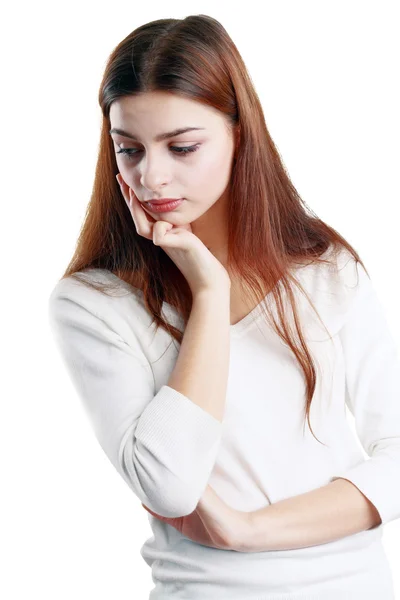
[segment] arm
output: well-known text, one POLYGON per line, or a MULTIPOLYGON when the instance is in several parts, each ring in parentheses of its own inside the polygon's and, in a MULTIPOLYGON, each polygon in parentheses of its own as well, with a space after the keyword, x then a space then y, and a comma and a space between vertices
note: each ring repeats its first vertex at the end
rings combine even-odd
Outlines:
POLYGON ((295 549, 322 544, 342 538, 379 525, 381 521, 379 514, 373 504, 350 482, 344 479, 338 479, 325 486, 294 497, 290 497, 253 512, 249 513, 249 529, 243 550, 249 552, 295 549))
POLYGON ((229 366, 230 334, 230 290, 228 286, 215 290, 204 290, 193 296, 193 301, 191 313, 185 329, 177 361, 168 381, 168 386, 178 391, 222 423, 225 405, 229 366))
MULTIPOLYGON (((168 385, 161 385, 156 391, 151 359, 163 354, 163 346, 148 355, 142 348, 145 330, 151 319, 144 307, 133 297, 128 309, 125 301, 121 307, 119 298, 110 298, 72 278, 66 278, 58 282, 49 299, 49 320, 56 345, 98 441, 109 460, 140 501, 155 512, 166 517, 178 517, 193 511, 205 488, 216 459, 221 435, 221 423, 217 416, 221 415, 225 398, 223 382, 226 355, 216 359, 213 351, 226 351, 229 332, 229 294, 210 297, 203 296, 194 305, 186 328, 177 363, 168 385), (194 365, 193 380, 189 383, 191 365, 194 365), (124 310, 130 310, 129 319, 124 319, 124 310), (193 393, 193 399, 182 392, 193 393), (204 370, 200 373, 199 364, 204 370)), ((96 272, 99 278, 103 271, 96 272)))
POLYGON ((354 416, 356 432, 368 458, 355 459, 332 477, 327 485, 294 497, 288 498, 250 514, 252 540, 257 548, 271 549, 294 548, 324 543, 384 524, 400 517, 400 365, 397 348, 387 323, 384 311, 370 279, 364 269, 358 263, 357 268, 359 280, 355 280, 350 270, 346 270, 346 282, 354 294, 344 324, 339 332, 343 353, 346 377, 346 404, 354 416))
MULTIPOLYGON (((141 414, 136 431, 132 430, 126 441, 121 447, 122 457, 127 469, 134 475, 138 468, 134 461, 140 447, 143 455, 141 462, 150 464, 154 461, 161 461, 166 467, 162 490, 157 491, 157 496, 162 494, 164 506, 150 501, 151 494, 142 503, 161 516, 176 518, 191 514, 195 509, 205 489, 217 457, 226 398, 229 363, 230 333, 230 288, 222 286, 214 289, 205 290, 193 295, 192 307, 176 360, 167 382, 141 414)), ((159 487, 153 476, 149 473, 148 484, 150 488, 159 487)))

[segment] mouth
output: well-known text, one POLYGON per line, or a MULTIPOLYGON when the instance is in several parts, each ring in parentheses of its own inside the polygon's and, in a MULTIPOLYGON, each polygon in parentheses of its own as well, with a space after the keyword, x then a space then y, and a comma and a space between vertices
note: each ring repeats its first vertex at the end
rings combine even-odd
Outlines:
POLYGON ((164 201, 149 201, 145 203, 144 208, 154 213, 169 212, 174 210, 184 202, 183 198, 179 199, 164 201))
POLYGON ((153 199, 146 201, 143 202, 148 203, 152 203, 153 205, 164 204, 174 201, 182 200, 182 198, 162 198, 160 199, 153 199))

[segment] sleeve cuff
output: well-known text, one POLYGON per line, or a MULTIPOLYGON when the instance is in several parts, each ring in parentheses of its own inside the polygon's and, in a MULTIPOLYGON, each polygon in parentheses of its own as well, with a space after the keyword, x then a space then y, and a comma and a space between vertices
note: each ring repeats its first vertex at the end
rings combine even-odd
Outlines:
POLYGON ((399 462, 396 458, 392 456, 393 449, 391 447, 390 451, 382 451, 380 456, 377 455, 332 477, 330 480, 332 482, 337 479, 342 478, 349 480, 370 500, 377 510, 381 518, 383 525, 400 517, 400 471, 399 462))
POLYGON ((195 474, 197 481, 203 468, 208 476, 214 465, 221 437, 222 423, 210 414, 181 393, 167 385, 163 385, 152 401, 148 405, 141 415, 135 433, 135 439, 140 442, 172 472, 180 479, 189 482, 195 474))

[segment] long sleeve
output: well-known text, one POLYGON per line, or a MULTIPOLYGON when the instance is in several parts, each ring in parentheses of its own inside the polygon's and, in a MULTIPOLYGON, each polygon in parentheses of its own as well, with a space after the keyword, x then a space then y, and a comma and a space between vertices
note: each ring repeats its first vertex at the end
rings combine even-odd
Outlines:
MULTIPOLYGON (((167 517, 179 517, 193 512, 205 489, 216 459, 221 436, 221 423, 185 396, 167 385, 162 385, 156 394, 152 369, 138 342, 129 344, 107 323, 110 304, 99 299, 94 302, 92 295, 62 279, 56 286, 49 299, 49 320, 55 343, 96 436, 105 454, 141 502, 158 514, 167 517)), ((138 318, 138 340, 140 336, 140 318, 138 318)))
POLYGON ((344 324, 339 333, 344 355, 346 375, 346 404, 354 417, 356 430, 360 441, 369 458, 348 467, 344 472, 335 474, 331 481, 341 478, 349 480, 374 504, 384 524, 400 517, 400 364, 397 347, 388 325, 383 308, 372 283, 362 266, 358 262, 357 267, 359 281, 344 324))

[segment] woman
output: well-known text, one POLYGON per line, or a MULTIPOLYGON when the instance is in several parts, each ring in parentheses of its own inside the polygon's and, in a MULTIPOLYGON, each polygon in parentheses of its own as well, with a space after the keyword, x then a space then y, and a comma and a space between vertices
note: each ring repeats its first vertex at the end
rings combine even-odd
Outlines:
POLYGON ((393 599, 391 573, 381 541, 383 524, 400 517, 400 371, 394 343, 381 306, 360 256, 342 236, 308 209, 293 186, 266 127, 261 105, 238 51, 222 25, 209 16, 197 15, 181 19, 160 19, 137 28, 114 49, 108 61, 98 95, 103 117, 98 160, 91 201, 73 258, 49 298, 49 314, 56 342, 104 452, 146 509, 154 535, 142 546, 142 556, 151 567, 155 585, 150 600, 171 598, 251 600, 348 597, 393 599), (354 415, 358 437, 370 460, 364 457, 345 417, 346 404, 354 415))

